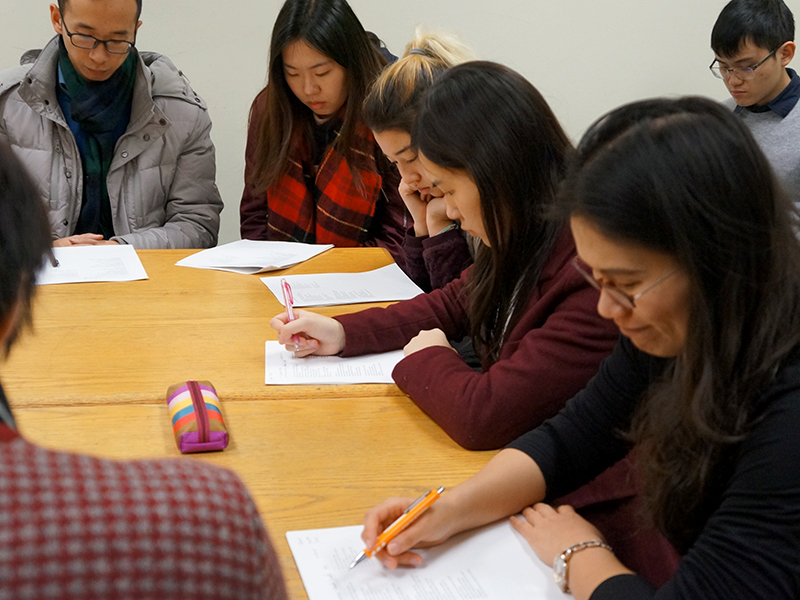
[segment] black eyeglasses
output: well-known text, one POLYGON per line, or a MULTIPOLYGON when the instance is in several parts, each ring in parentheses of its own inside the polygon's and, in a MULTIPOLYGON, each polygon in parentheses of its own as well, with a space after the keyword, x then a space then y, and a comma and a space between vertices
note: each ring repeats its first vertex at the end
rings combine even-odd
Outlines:
POLYGON ((593 275, 588 272, 578 263, 578 258, 573 258, 572 263, 573 267, 595 288, 599 291, 606 290, 611 298, 618 304, 623 307, 628 309, 635 308, 635 301, 654 288, 675 274, 678 270, 673 270, 643 290, 634 295, 629 295, 618 288, 601 280, 596 279, 593 275))
POLYGON ((101 40, 89 35, 72 33, 68 30, 62 14, 61 22, 64 29, 72 44, 78 48, 85 49, 94 49, 100 44, 104 44, 107 51, 112 54, 117 54, 121 55, 128 54, 135 45, 135 41, 133 42, 122 40, 101 40))
POLYGON ((781 46, 779 46, 772 51, 763 59, 753 66, 747 67, 742 67, 730 68, 719 66, 720 65, 714 66, 714 63, 719 62, 716 58, 709 67, 712 73, 716 78, 726 80, 734 73, 740 80, 747 80, 752 79, 755 75, 755 70, 773 56, 781 46))

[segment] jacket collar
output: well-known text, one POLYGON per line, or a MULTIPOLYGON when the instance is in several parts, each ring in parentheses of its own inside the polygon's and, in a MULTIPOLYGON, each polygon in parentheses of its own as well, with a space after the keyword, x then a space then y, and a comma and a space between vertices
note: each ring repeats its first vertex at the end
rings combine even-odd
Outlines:
MULTIPOLYGON (((164 131, 169 124, 166 117, 153 101, 153 96, 171 96, 190 102, 200 104, 205 107, 169 59, 159 54, 150 52, 143 52, 139 55, 129 131, 135 131, 151 122, 164 131), (175 77, 168 77, 168 71, 174 72, 175 77), (158 77, 159 73, 165 77, 158 77)), ((19 89, 20 97, 34 110, 42 116, 66 125, 60 111, 56 110, 57 104, 56 89, 58 78, 59 36, 54 36, 41 52, 29 51, 22 56, 22 63, 34 62, 24 77, 19 89)))

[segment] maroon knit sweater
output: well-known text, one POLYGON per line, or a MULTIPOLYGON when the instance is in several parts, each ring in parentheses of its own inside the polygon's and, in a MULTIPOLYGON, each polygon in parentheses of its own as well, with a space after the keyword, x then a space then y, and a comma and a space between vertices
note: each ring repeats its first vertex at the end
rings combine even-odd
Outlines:
MULTIPOLYGON (((394 368, 393 377, 398 386, 460 445, 473 450, 495 449, 504 446, 558 412, 569 398, 581 390, 596 372, 601 361, 610 354, 619 334, 614 324, 598 315, 596 308, 598 294, 569 263, 576 253, 571 236, 566 230, 559 239, 533 293, 523 316, 507 336, 498 360, 493 365, 483 359, 483 373, 474 372, 451 348, 431 347, 406 357, 394 368)), ((378 308, 336 317, 344 326, 347 343, 341 355, 349 356, 400 349, 422 330, 440 328, 451 339, 458 339, 469 332, 466 295, 463 289, 472 268, 446 287, 384 309, 378 308)))

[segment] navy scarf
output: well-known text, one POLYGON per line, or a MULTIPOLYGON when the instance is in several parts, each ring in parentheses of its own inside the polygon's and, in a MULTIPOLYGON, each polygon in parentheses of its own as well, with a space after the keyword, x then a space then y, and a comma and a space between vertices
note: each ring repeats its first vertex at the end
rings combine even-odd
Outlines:
POLYGON ((138 56, 134 48, 125 61, 108 80, 98 82, 85 80, 73 66, 68 56, 63 40, 59 40, 60 44, 59 64, 70 99, 70 111, 72 119, 78 123, 85 138, 85 150, 82 155, 84 174, 84 184, 81 210, 75 233, 99 233, 107 240, 115 235, 107 186, 107 177, 113 157, 115 145, 126 129, 130 119, 138 56))

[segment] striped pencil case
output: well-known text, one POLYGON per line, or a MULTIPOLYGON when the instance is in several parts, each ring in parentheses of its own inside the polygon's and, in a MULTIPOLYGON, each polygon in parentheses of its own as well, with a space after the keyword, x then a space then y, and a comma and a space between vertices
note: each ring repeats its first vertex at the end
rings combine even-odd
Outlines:
POLYGON ((167 392, 167 403, 177 444, 181 453, 187 453, 224 450, 228 444, 228 435, 221 411, 221 405, 214 387, 208 381, 188 381, 171 386, 167 392))

